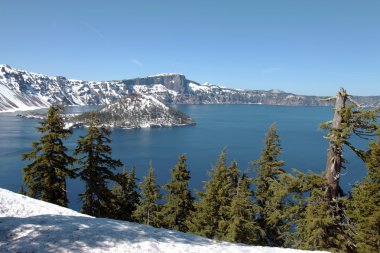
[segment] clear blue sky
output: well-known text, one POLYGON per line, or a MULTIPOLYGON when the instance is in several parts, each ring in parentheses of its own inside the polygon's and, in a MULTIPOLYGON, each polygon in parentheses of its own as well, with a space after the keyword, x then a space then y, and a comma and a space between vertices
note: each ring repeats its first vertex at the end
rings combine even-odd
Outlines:
POLYGON ((264 0, 260 1, 182 0, 84 1, 54 0, 0 0, 0 62, 18 68, 51 75, 61 75, 71 78, 87 80, 104 80, 123 79, 170 72, 180 72, 195 81, 213 83, 235 88, 264 89, 279 89, 300 94, 333 95, 341 85, 351 93, 359 95, 380 95, 380 1, 322 0, 264 0))

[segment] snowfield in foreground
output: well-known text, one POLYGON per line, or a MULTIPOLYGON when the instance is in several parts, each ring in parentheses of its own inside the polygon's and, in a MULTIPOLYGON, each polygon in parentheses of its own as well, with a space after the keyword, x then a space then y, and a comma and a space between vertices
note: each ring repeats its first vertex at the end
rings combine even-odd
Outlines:
POLYGON ((262 247, 213 241, 202 237, 164 229, 155 228, 139 224, 108 219, 99 219, 81 214, 72 210, 17 194, 0 188, 0 252, 134 252, 151 252, 155 253, 166 252, 181 252, 185 253, 192 252, 206 253, 211 252, 229 252, 236 253, 241 252, 264 253, 300 253, 305 251, 289 249, 262 247))

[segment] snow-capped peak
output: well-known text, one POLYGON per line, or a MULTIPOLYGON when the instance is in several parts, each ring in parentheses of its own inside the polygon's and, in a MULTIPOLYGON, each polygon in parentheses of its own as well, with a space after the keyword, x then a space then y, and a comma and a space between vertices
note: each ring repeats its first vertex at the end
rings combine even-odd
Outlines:
POLYGON ((9 68, 10 70, 11 67, 9 65, 5 64, 0 64, 0 68, 9 68))

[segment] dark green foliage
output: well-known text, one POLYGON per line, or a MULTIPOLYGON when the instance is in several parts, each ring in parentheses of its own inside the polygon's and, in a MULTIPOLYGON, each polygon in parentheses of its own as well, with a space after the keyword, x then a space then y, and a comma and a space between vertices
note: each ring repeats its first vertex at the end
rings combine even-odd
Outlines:
MULTIPOLYGON (((323 243, 315 241, 311 243, 312 247, 316 243, 326 249, 332 248, 337 252, 346 252, 355 251, 356 247, 352 239, 353 235, 352 231, 352 227, 345 213, 345 209, 342 202, 347 202, 342 198, 343 192, 339 185, 340 173, 346 161, 343 157, 344 153, 343 150, 344 144, 351 149, 365 162, 368 157, 368 152, 359 149, 351 144, 350 136, 354 134, 361 138, 366 139, 374 134, 378 128, 376 120, 380 109, 370 110, 362 110, 352 99, 342 87, 335 98, 336 102, 334 116, 333 120, 328 123, 324 123, 322 127, 329 130, 328 136, 329 140, 329 146, 327 154, 327 159, 325 171, 326 183, 326 189, 323 196, 316 198, 322 205, 326 206, 326 210, 325 214, 328 218, 324 219, 323 227, 329 229, 328 234, 324 233, 323 243), (352 102, 346 106, 347 100, 352 102)), ((361 191, 360 186, 354 192, 355 198, 360 199, 361 191)), ((350 205, 356 206, 353 200, 347 203, 350 210, 350 205)), ((323 218, 322 213, 318 213, 319 217, 323 218)), ((352 215, 354 220, 359 217, 352 215)))
POLYGON ((111 140, 109 137, 111 131, 103 126, 99 128, 95 126, 99 125, 94 115, 91 120, 85 136, 81 136, 77 142, 77 146, 73 154, 78 157, 77 162, 79 167, 76 170, 81 180, 85 182, 85 189, 84 193, 80 194, 83 204, 80 212, 97 217, 112 217, 112 202, 113 196, 112 192, 108 187, 108 183, 115 180, 114 170, 118 167, 122 166, 121 160, 113 160, 111 157, 112 150, 110 146, 111 140))
POLYGON ((305 174, 295 169, 293 169, 295 176, 289 173, 284 173, 278 178, 281 183, 281 189, 278 195, 281 196, 282 200, 285 204, 285 208, 279 212, 284 224, 283 229, 284 231, 280 238, 284 241, 283 247, 295 247, 296 241, 298 241, 297 234, 297 230, 295 233, 294 231, 297 227, 305 212, 307 204, 306 198, 306 194, 316 187, 319 187, 323 179, 321 176, 310 172, 310 174, 305 174))
POLYGON ((217 195, 219 203, 219 210, 218 214, 219 218, 218 221, 218 225, 215 236, 216 239, 221 239, 226 238, 227 229, 233 217, 231 215, 231 209, 232 201, 236 194, 240 173, 237 166, 237 162, 234 160, 228 168, 227 166, 225 171, 222 170, 218 176, 217 181, 218 181, 216 185, 217 195))
POLYGON ((141 198, 140 203, 133 214, 133 218, 137 221, 144 224, 148 225, 157 226, 162 223, 158 215, 160 208, 159 204, 157 202, 160 200, 161 196, 159 191, 160 189, 156 182, 156 178, 154 174, 154 170, 151 162, 148 174, 144 179, 144 180, 139 187, 141 191, 140 194, 141 198))
POLYGON ((370 136, 373 136, 378 128, 376 120, 377 119, 380 108, 372 110, 363 110, 357 103, 353 101, 351 97, 342 87, 334 98, 336 102, 334 110, 334 117, 332 121, 321 124, 321 127, 328 130, 329 147, 327 151, 327 158, 325 172, 325 176, 327 180, 327 194, 329 199, 332 200, 337 199, 343 193, 339 183, 341 169, 345 169, 344 146, 348 147, 360 157, 364 161, 366 156, 366 152, 352 145, 350 138, 353 133, 358 137, 366 139, 370 136))
MULTIPOLYGON (((338 135, 337 142, 338 145, 344 144, 352 150, 363 160, 365 160, 365 151, 361 150, 357 148, 351 144, 350 139, 351 135, 353 134, 361 138, 367 139, 367 137, 373 136, 378 128, 376 121, 377 116, 378 118, 379 109, 373 110, 367 110, 357 109, 354 104, 350 104, 341 111, 342 118, 342 122, 337 129, 331 128, 331 125, 327 125, 329 130, 329 138, 333 135, 338 135)), ((345 169, 345 166, 341 167, 345 169)))
MULTIPOLYGON (((353 228, 348 221, 342 205, 344 199, 340 198, 338 200, 330 201, 326 194, 326 182, 323 176, 320 176, 315 174, 309 176, 310 181, 306 184, 311 185, 319 185, 314 187, 310 187, 310 195, 306 200, 305 209, 296 223, 296 229, 295 236, 296 240, 295 244, 296 248, 310 250, 326 250, 332 252, 338 252, 342 253, 346 252, 355 252, 355 246, 353 238, 354 234, 353 228)), ((305 189, 309 187, 304 186, 305 189)))
POLYGON ((23 186, 22 185, 19 192, 22 196, 23 195, 27 196, 27 193, 23 186))
POLYGON ((265 146, 258 161, 251 162, 251 165, 256 166, 255 170, 257 174, 253 181, 255 188, 255 198, 257 202, 258 210, 256 217, 256 219, 261 228, 264 232, 264 236, 259 239, 261 245, 277 246, 281 246, 285 243, 282 235, 287 231, 288 227, 284 222, 282 216, 282 212, 286 209, 284 201, 285 194, 282 190, 283 184, 280 178, 285 173, 282 167, 285 163, 279 159, 281 151, 280 140, 276 128, 273 124, 266 135, 265 146))
POLYGON ((362 182, 361 182, 353 188, 352 197, 348 204, 349 212, 351 220, 355 223, 356 231, 357 232, 356 237, 358 252, 363 253, 371 253, 380 252, 380 134, 378 131, 378 139, 377 143, 373 142, 370 145, 370 152, 366 159, 366 163, 368 170, 368 174, 362 182))
POLYGON ((324 175, 319 175, 312 172, 305 174, 295 170, 296 177, 286 173, 286 184, 289 194, 288 198, 293 200, 290 204, 286 206, 285 213, 288 225, 293 226, 294 231, 286 233, 285 245, 301 249, 316 250, 326 250, 332 252, 355 252, 355 245, 353 239, 354 232, 353 227, 349 222, 343 208, 344 198, 340 198, 331 202, 326 194, 327 190, 326 180, 324 175))
POLYGON ((186 222, 188 219, 191 211, 194 211, 194 199, 191 192, 188 188, 190 177, 190 173, 187 169, 186 162, 186 157, 183 153, 179 158, 177 165, 171 170, 171 178, 168 184, 162 187, 167 190, 168 194, 163 198, 167 201, 162 207, 160 214, 162 218, 163 226, 169 229, 173 229, 184 232, 188 232, 188 228, 186 222))
POLYGON ((63 108, 59 106, 51 106, 48 111, 46 119, 42 121, 37 129, 42 135, 39 141, 33 143, 32 146, 33 149, 30 153, 22 154, 22 160, 32 160, 32 163, 23 168, 24 176, 24 182, 28 190, 23 192, 28 194, 28 196, 59 205, 67 207, 68 201, 66 191, 66 176, 73 177, 74 173, 69 167, 73 160, 70 156, 66 154, 67 149, 63 144, 63 140, 68 138, 71 133, 69 130, 64 129, 64 122, 60 113, 62 112, 63 108))
POLYGON ((354 134, 361 138, 365 138, 369 136, 374 136, 378 127, 376 120, 380 111, 379 108, 371 110, 364 110, 356 107, 356 104, 352 103, 341 109, 340 114, 342 118, 341 124, 335 130, 332 126, 332 121, 321 123, 320 127, 325 130, 329 130, 329 137, 333 135, 338 135, 337 142, 339 144, 346 144, 356 152, 360 150, 353 148, 349 140, 352 134, 354 134))
POLYGON ((140 194, 136 191, 138 187, 136 182, 137 180, 135 172, 135 168, 133 167, 129 174, 125 167, 123 172, 116 175, 116 179, 117 185, 116 184, 113 190, 113 193, 115 197, 114 204, 113 213, 113 218, 121 220, 134 221, 136 220, 131 216, 136 209, 139 203, 140 194))
POLYGON ((193 233, 208 237, 217 239, 224 238, 227 232, 227 224, 222 221, 231 219, 229 212, 233 196, 235 195, 239 176, 239 171, 237 168, 237 163, 233 162, 231 166, 226 166, 226 160, 227 156, 225 148, 220 155, 217 164, 212 169, 209 180, 205 182, 204 192, 198 192, 199 198, 199 203, 196 203, 196 211, 192 214, 192 218, 188 223, 189 230, 193 233))
POLYGON ((257 244, 259 239, 263 236, 263 232, 259 225, 254 221, 254 213, 255 215, 254 205, 251 198, 252 196, 251 192, 250 187, 249 179, 245 172, 239 180, 236 192, 232 199, 231 207, 229 209, 229 214, 230 220, 225 220, 227 227, 227 232, 223 240, 234 242, 250 244, 257 244))

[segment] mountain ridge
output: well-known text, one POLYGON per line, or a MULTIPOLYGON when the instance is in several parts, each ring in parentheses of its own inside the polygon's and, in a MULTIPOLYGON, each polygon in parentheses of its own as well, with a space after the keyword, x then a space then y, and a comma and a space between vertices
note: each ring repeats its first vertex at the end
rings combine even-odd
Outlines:
MULTIPOLYGON (((126 95, 135 93, 152 96, 162 102, 168 104, 259 104, 295 106, 299 105, 318 106, 331 106, 332 102, 319 100, 326 97, 298 95, 274 89, 266 91, 262 90, 244 90, 228 88, 216 85, 203 84, 187 79, 185 75, 177 73, 168 73, 130 79, 107 81, 85 81, 58 76, 50 76, 16 69, 4 64, 0 64, 0 111, 10 111, 32 109, 44 107, 58 103, 66 105, 106 105, 114 102, 126 95)), ((380 96, 373 96, 359 97, 353 96, 357 102, 370 106, 380 106, 380 96)))

